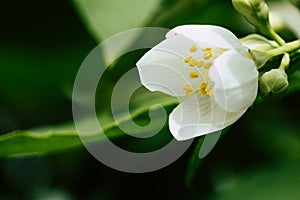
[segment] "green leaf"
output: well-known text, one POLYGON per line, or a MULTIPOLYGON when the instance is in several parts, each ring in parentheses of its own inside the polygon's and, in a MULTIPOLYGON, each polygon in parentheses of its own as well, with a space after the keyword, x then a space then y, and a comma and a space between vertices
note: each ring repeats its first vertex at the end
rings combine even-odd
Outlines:
POLYGON ((73 0, 73 2, 84 22, 87 27, 98 42, 120 32, 139 27, 141 26, 150 19, 159 6, 161 0, 150 0, 152 1, 145 0, 108 0, 73 0))
POLYGON ((291 163, 282 165, 277 164, 269 166, 260 167, 239 175, 227 175, 227 178, 223 178, 223 182, 219 179, 215 186, 215 191, 217 195, 210 199, 217 200, 251 200, 255 199, 266 200, 299 199, 300 171, 300 167, 299 163, 291 163))
POLYGON ((38 155, 50 152, 61 151, 67 149, 76 147, 82 144, 77 134, 73 129, 68 131, 66 130, 56 130, 42 131, 38 130, 32 131, 15 131, 0 137, 0 157, 10 157, 32 155, 38 155))
MULTIPOLYGON (((38 128, 33 130, 25 131, 16 131, 0 136, 0 157, 8 157, 25 156, 40 155, 64 151, 83 146, 78 134, 73 123, 69 124, 38 128)), ((118 123, 126 123, 130 120, 134 120, 137 124, 141 124, 145 122, 145 117, 140 117, 144 114, 147 113, 151 105, 159 104, 165 107, 169 107, 174 105, 178 102, 175 98, 159 93, 154 93, 142 91, 133 101, 134 105, 129 115, 122 116, 118 123)), ((122 130, 118 129, 118 125, 109 112, 102 112, 99 121, 102 127, 103 131, 109 139, 119 138, 127 135, 122 130)), ((94 132, 83 136, 85 141, 96 142, 102 142, 104 139, 100 132, 94 132)), ((157 127, 153 126, 145 127, 144 133, 157 127)), ((82 124, 88 124, 90 120, 86 119, 78 122, 82 124)), ((132 134, 142 134, 139 129, 138 131, 132 130, 132 134)), ((154 124, 161 124, 158 120, 154 118, 154 124)), ((157 107, 153 109, 159 109, 157 107)))

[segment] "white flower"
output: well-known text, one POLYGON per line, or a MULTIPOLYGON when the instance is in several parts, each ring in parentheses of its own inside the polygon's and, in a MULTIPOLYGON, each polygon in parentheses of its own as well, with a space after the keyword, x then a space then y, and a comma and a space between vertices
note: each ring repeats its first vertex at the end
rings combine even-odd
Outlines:
POLYGON ((169 95, 180 97, 184 97, 182 102, 173 110, 169 117, 169 128, 174 137, 178 140, 183 140, 210 133, 220 130, 230 125, 239 119, 253 103, 257 95, 258 81, 258 72, 252 58, 248 53, 248 49, 242 45, 240 41, 229 31, 221 27, 208 25, 186 25, 176 27, 167 33, 166 39, 154 47, 148 52, 137 62, 140 78, 143 85, 151 91, 160 91, 169 95))

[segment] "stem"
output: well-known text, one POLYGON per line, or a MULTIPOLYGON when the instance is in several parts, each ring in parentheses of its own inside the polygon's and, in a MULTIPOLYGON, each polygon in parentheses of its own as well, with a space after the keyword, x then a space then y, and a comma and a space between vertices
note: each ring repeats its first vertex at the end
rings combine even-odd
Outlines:
POLYGON ((199 138, 196 145, 194 149, 191 157, 188 164, 187 171, 185 179, 185 184, 188 189, 192 189, 192 185, 193 179, 196 174, 199 167, 202 161, 202 159, 199 159, 198 155, 204 140, 204 137, 206 136, 203 136, 199 138))
POLYGON ((272 39, 276 41, 280 46, 282 46, 286 43, 285 42, 271 27, 267 29, 269 30, 268 31, 271 38, 272 36, 272 39))
POLYGON ((290 63, 290 55, 288 53, 284 53, 283 57, 281 61, 281 63, 279 67, 280 70, 285 71, 286 67, 287 69, 290 63))
POLYGON ((279 47, 268 51, 267 53, 274 57, 275 56, 282 54, 287 53, 300 49, 300 40, 295 40, 295 41, 283 44, 283 45, 279 47))

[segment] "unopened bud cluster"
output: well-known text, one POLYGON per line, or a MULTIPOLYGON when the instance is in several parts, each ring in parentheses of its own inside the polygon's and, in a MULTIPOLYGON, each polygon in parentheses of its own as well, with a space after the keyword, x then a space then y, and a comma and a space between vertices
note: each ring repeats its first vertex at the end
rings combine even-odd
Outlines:
POLYGON ((258 28, 263 32, 269 31, 267 29, 269 26, 269 10, 267 4, 262 0, 232 0, 233 5, 236 10, 240 13, 252 24, 258 28))

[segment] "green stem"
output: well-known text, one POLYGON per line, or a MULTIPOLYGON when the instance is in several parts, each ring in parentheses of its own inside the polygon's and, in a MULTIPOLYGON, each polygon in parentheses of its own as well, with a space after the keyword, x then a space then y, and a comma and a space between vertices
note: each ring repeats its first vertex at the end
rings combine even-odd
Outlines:
POLYGON ((285 45, 285 41, 270 27, 268 31, 269 32, 269 36, 274 40, 281 46, 285 45))
POLYGON ((295 40, 295 41, 287 43, 286 43, 283 45, 279 47, 268 51, 267 53, 273 57, 279 55, 286 53, 287 53, 300 49, 300 40, 295 40))
POLYGON ((284 71, 285 71, 286 67, 287 69, 290 63, 290 55, 288 53, 284 53, 283 57, 281 61, 281 63, 279 67, 279 69, 283 70, 284 71))
POLYGON ((191 189, 192 184, 194 176, 195 176, 200 165, 202 161, 202 159, 199 159, 198 155, 201 147, 203 143, 205 136, 201 136, 203 137, 199 137, 199 138, 196 145, 194 149, 191 157, 188 164, 187 171, 185 179, 185 184, 187 188, 191 189))

